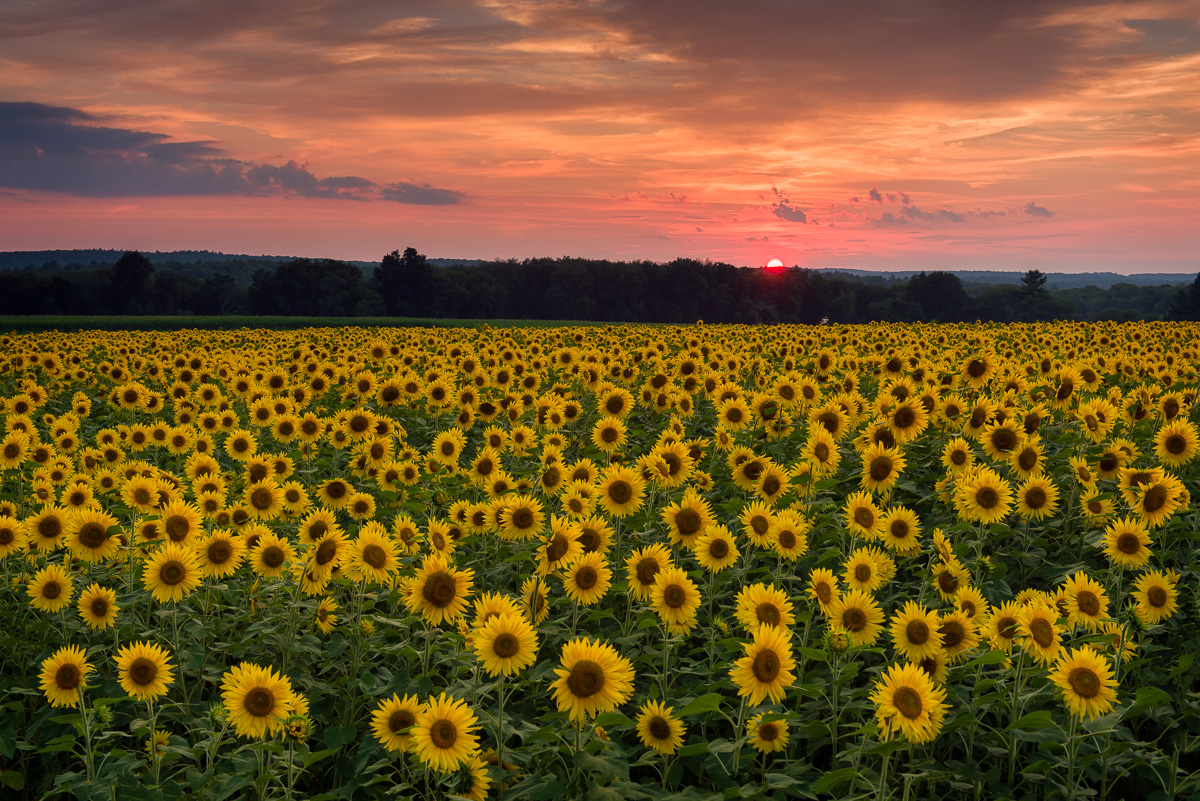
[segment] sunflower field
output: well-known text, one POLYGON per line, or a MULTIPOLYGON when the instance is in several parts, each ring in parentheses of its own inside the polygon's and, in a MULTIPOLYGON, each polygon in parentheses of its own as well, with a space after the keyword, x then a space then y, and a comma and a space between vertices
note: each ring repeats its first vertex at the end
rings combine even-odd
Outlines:
POLYGON ((1190 324, 694 326, 412 328, 49 333, 0 336, 0 571, 0 797, 18 799, 731 798, 1200 798, 1200 616, 1199 407, 1200 330, 1190 324))

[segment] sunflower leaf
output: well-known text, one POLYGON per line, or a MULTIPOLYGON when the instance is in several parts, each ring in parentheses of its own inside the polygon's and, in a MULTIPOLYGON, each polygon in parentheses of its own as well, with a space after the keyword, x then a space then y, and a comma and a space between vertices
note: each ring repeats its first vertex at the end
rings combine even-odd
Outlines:
POLYGON ((703 713, 713 712, 719 709, 721 697, 718 693, 708 693, 695 699, 682 708, 677 714, 681 716, 703 713))

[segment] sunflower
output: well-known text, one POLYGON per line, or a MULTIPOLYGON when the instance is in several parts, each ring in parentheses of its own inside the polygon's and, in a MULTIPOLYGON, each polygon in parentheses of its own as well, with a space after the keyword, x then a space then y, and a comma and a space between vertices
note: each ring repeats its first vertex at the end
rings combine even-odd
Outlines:
POLYGON ((76 646, 64 646, 56 651, 41 663, 40 686, 52 707, 73 707, 79 704, 81 693, 86 687, 86 678, 93 668, 86 660, 84 648, 76 646))
POLYGON ((564 587, 568 596, 572 601, 584 605, 591 605, 600 601, 607 592, 611 584, 612 572, 602 554, 597 551, 582 554, 568 569, 564 577, 564 587))
POLYGON ((1147 564, 1152 554, 1149 545, 1152 540, 1150 533, 1142 522, 1137 517, 1124 517, 1109 524, 1104 533, 1104 552, 1114 566, 1139 568, 1147 564))
POLYGON ((740 555, 735 537, 724 525, 715 524, 707 528, 706 532, 698 537, 695 543, 695 555, 701 566, 710 573, 718 573, 729 567, 738 561, 740 555))
POLYGON ((1035 434, 1026 437, 1022 443, 1009 454, 1008 465, 1021 479, 1025 480, 1043 474, 1046 464, 1044 456, 1045 447, 1042 443, 1041 438, 1035 434))
POLYGON ((582 555, 582 546, 579 540, 579 526, 568 518, 561 518, 556 515, 551 515, 550 530, 537 549, 538 560, 536 570, 540 577, 566 569, 582 555))
POLYGON ((349 549, 349 573, 376 584, 389 584, 393 573, 399 568, 399 561, 396 542, 389 537, 384 529, 377 524, 372 523, 363 527, 349 549))
POLYGON ((843 511, 847 527, 852 533, 873 539, 878 535, 881 516, 879 510, 875 505, 870 494, 866 492, 859 492, 848 496, 843 511))
POLYGON ((6 514, 0 514, 0 560, 12 554, 19 554, 25 551, 28 546, 28 539, 20 522, 13 516, 6 514))
POLYGON ((195 590, 199 586, 201 579, 199 563, 191 547, 174 543, 166 543, 146 561, 143 574, 143 585, 159 603, 178 601, 195 590))
POLYGON ((769 697, 774 704, 782 702, 785 689, 793 684, 796 675, 790 671, 795 667, 790 640, 790 629, 762 624, 755 629, 753 642, 742 644, 747 654, 736 661, 729 675, 738 688, 738 696, 748 696, 750 705, 756 706, 769 697))
POLYGON ((742 524, 742 531, 753 544, 757 547, 765 549, 773 547, 773 542, 770 537, 774 520, 774 513, 769 505, 761 501, 755 501, 744 506, 739 516, 739 520, 742 524))
POLYGON ((664 546, 656 543, 632 551, 626 562, 629 592, 639 600, 648 601, 658 573, 672 564, 670 553, 664 546))
POLYGON ((771 529, 768 533, 768 538, 777 554, 789 562, 793 562, 808 552, 808 540, 807 533, 810 528, 810 524, 802 514, 793 510, 784 510, 775 515, 771 529))
POLYGON ((837 578, 833 572, 826 568, 815 568, 809 573, 809 587, 806 593, 810 598, 816 600, 823 614, 831 618, 831 607, 840 598, 841 592, 837 578))
POLYGON ((673 755, 682 744, 685 731, 685 724, 673 715, 674 707, 666 706, 657 701, 648 701, 640 708, 636 723, 637 732, 641 741, 647 748, 651 748, 663 755, 673 755))
POLYGON ((377 740, 390 752, 402 754, 413 750, 413 740, 412 731, 422 710, 422 705, 416 696, 409 695, 402 698, 396 693, 391 698, 382 700, 372 713, 371 720, 371 730, 377 740))
POLYGON ((1055 663, 1049 674, 1049 679, 1061 689, 1064 704, 1071 714, 1092 719, 1105 714, 1111 710, 1117 698, 1116 690, 1117 682, 1108 661, 1089 648, 1065 650, 1055 663))
POLYGON ((942 635, 940 629, 941 622, 936 612, 927 609, 913 601, 907 601, 902 610, 893 617, 890 627, 892 638, 896 651, 910 662, 917 662, 942 650, 942 635))
POLYGON ((880 516, 879 529, 884 546, 902 556, 913 555, 921 549, 920 538, 922 531, 919 519, 914 511, 902 506, 897 506, 889 509, 880 516))
POLYGON ((116 594, 114 590, 103 587, 96 583, 91 583, 81 594, 77 606, 80 615, 88 627, 94 630, 103 630, 111 627, 115 621, 118 612, 120 608, 116 603, 116 594))
POLYGON ((268 578, 274 578, 283 575, 286 569, 286 565, 296 560, 296 552, 292 542, 270 531, 262 534, 257 543, 249 549, 249 561, 254 572, 261 576, 268 578))
POLYGON ((549 606, 547 597, 545 581, 535 576, 531 576, 522 581, 520 611, 536 624, 540 624, 546 620, 549 614, 549 606))
POLYGON ((843 574, 849 588, 853 590, 863 590, 871 594, 884 584, 884 577, 879 558, 881 554, 876 548, 860 548, 853 552, 843 565, 843 574))
POLYGON ((650 593, 650 600, 655 611, 665 624, 679 626, 683 625, 695 616, 701 600, 699 589, 688 577, 685 570, 672 566, 659 571, 655 577, 655 581, 650 593))
POLYGON ((558 678, 551 686, 558 710, 568 712, 571 722, 580 723, 601 713, 612 711, 628 700, 633 691, 634 670, 631 662, 620 654, 609 644, 587 638, 576 638, 563 645, 561 653, 561 667, 553 670, 558 678))
POLYGON ((221 690, 223 704, 229 720, 237 736, 258 739, 278 733, 293 710, 295 697, 289 680, 272 669, 251 663, 242 662, 226 671, 222 679, 221 690))
POLYGON ((1160 478, 1137 486, 1134 502, 1130 504, 1133 509, 1149 528, 1157 528, 1165 524, 1180 507, 1182 498, 1186 497, 1186 491, 1182 482, 1173 475, 1165 475, 1160 478))
POLYGON ((1022 435, 1015 421, 1010 418, 1002 421, 995 421, 985 426, 979 435, 979 440, 987 456, 995 462, 1002 462, 1007 461, 1013 452, 1021 445, 1022 435))
POLYGON ((996 607, 987 614, 984 624, 984 629, 992 648, 1011 653, 1014 642, 1019 630, 1021 609, 1021 605, 1014 601, 1007 601, 996 607))
POLYGON ((964 654, 978 645, 979 641, 978 629, 969 615, 964 611, 958 609, 940 614, 938 630, 942 640, 942 649, 952 664, 964 654))
POLYGON ((668 527, 668 537, 672 545, 681 545, 692 550, 698 538, 704 534, 713 520, 713 511, 707 502, 693 489, 688 489, 681 500, 666 507, 660 514, 661 519, 668 527))
POLYGON ((627 437, 627 429, 625 423, 617 417, 607 416, 596 422, 592 429, 591 438, 592 443, 603 453, 611 454, 625 444, 627 437))
POLYGON ((424 560, 421 568, 409 583, 405 603, 413 613, 419 613, 431 625, 439 625, 445 621, 454 622, 463 616, 467 603, 467 599, 472 593, 474 570, 458 570, 449 559, 435 553, 424 560))
POLYGON ((151 701, 167 692, 168 686, 174 683, 173 669, 169 662, 169 654, 159 646, 144 641, 121 647, 114 656, 118 671, 119 682, 127 694, 141 700, 151 701))
POLYGON ((809 426, 807 439, 801 450, 800 458, 809 465, 812 473, 819 476, 835 472, 840 462, 841 455, 835 439, 825 428, 819 425, 809 426))
POLYGON ((862 453, 862 467, 860 475, 860 486, 867 490, 881 494, 886 494, 893 488, 906 465, 906 459, 898 448, 889 448, 880 443, 874 443, 862 453))
POLYGON ((1200 451, 1200 432, 1196 425, 1185 419, 1176 418, 1159 429, 1154 438, 1155 456, 1161 464, 1176 468, 1184 466, 1194 459, 1200 451))
POLYGON ((536 658, 538 643, 537 633, 522 614, 502 613, 488 618, 478 625, 473 637, 473 647, 477 658, 488 675, 494 677, 500 675, 509 676, 533 664, 536 658))
POLYGON ((68 509, 51 505, 44 508, 39 512, 24 520, 22 525, 29 544, 40 551, 47 552, 55 550, 65 545, 65 535, 69 528, 72 512, 68 509))
POLYGON ((74 512, 68 519, 66 531, 63 537, 66 546, 73 556, 93 564, 105 561, 119 552, 121 540, 119 536, 110 536, 109 530, 119 526, 116 518, 105 512, 93 509, 81 509, 74 512))
POLYGON ((773 715, 767 720, 763 719, 769 716, 765 713, 759 713, 746 722, 746 734, 752 747, 760 753, 766 754, 781 751, 787 746, 789 739, 789 728, 787 720, 778 715, 773 715))
POLYGON ((920 666, 914 664, 892 665, 875 684, 870 697, 876 708, 876 719, 882 739, 887 740, 898 734, 910 742, 920 744, 932 741, 940 731, 949 706, 945 703, 946 691, 935 683, 920 666))
POLYGON ((1038 664, 1045 665, 1056 659, 1061 643, 1061 631, 1057 624, 1058 614, 1053 605, 1036 601, 1022 608, 1018 617, 1018 638, 1023 648, 1032 655, 1038 664))
POLYGON ((243 502, 245 506, 255 518, 267 520, 274 519, 280 515, 284 507, 284 491, 273 478, 267 477, 259 481, 247 485, 244 491, 243 502))
POLYGON ((32 606, 44 612, 57 612, 69 604, 73 593, 73 579, 57 564, 49 564, 36 572, 27 585, 26 590, 32 606))
POLYGON ((1135 602, 1134 612, 1143 623, 1156 624, 1172 616, 1178 610, 1178 593, 1176 589, 1177 579, 1174 573, 1164 574, 1156 570, 1151 570, 1141 574, 1134 583, 1134 590, 1131 594, 1135 602))
POLYGON ((318 501, 328 508, 336 510, 344 508, 354 490, 352 486, 344 479, 334 478, 326 481, 319 485, 316 492, 318 501))
POLYGON ((498 535, 503 539, 522 541, 534 539, 541 530, 544 519, 543 507, 540 501, 527 495, 516 495, 503 504, 500 518, 501 528, 498 535))
POLYGON ((870 645, 876 641, 883 627, 884 615, 877 602, 864 590, 850 590, 830 603, 827 616, 831 624, 844 628, 855 645, 870 645))
POLYGON ((755 583, 744 587, 735 598, 734 615, 737 621, 748 631, 753 631, 763 625, 786 628, 794 625, 793 605, 785 591, 772 584, 755 583))
POLYGON ((989 525, 1000 521, 1010 510, 1012 494, 1009 484, 996 473, 988 468, 982 468, 975 475, 957 484, 954 501, 958 513, 964 519, 989 525))
POLYGON ((331 597, 324 597, 318 604, 314 614, 314 619, 319 630, 324 634, 329 635, 336 627, 338 617, 336 613, 338 606, 337 601, 331 597))
POLYGON ((944 601, 951 602, 960 589, 968 584, 970 579, 970 574, 956 557, 952 556, 949 560, 940 562, 932 569, 932 584, 944 601))
POLYGON ((192 547, 198 557, 200 573, 205 577, 223 578, 232 575, 243 561, 244 544, 240 536, 226 529, 219 529, 206 536, 192 541, 192 547))
POLYGON ((1102 586, 1081 570, 1070 577, 1064 585, 1065 607, 1068 624, 1073 627, 1081 624, 1090 632, 1095 632, 1099 627, 1101 621, 1110 617, 1108 611, 1109 600, 1102 586))
POLYGON ((597 491, 598 503, 610 516, 620 518, 636 512, 641 508, 643 502, 645 483, 639 473, 631 469, 614 465, 603 472, 597 491))

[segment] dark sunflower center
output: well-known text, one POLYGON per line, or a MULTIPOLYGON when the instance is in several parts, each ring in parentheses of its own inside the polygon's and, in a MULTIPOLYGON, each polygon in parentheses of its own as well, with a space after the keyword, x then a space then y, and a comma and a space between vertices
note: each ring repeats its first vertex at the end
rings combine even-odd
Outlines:
POLYGON ((780 734, 779 727, 774 723, 762 723, 759 727, 757 732, 759 739, 765 742, 772 742, 779 738, 780 734))
POLYGON ((377 570, 383 569, 387 562, 387 555, 385 551, 381 546, 372 543, 364 547, 362 551, 362 561, 377 570))
POLYGON ((583 528, 580 534, 579 539, 584 553, 591 553, 599 549, 601 539, 598 533, 594 529, 588 528, 583 528))
POLYGON ((919 718, 923 710, 923 704, 920 694, 913 688, 905 686, 896 689, 892 700, 893 704, 902 715, 911 720, 919 718))
POLYGON ((255 717, 266 717, 274 711, 276 704, 275 697, 269 688, 262 687, 254 687, 245 695, 243 705, 246 712, 255 717))
POLYGON ((633 493, 632 485, 628 482, 623 480, 619 480, 611 483, 608 489, 608 496, 615 504, 625 504, 631 500, 633 493))
POLYGON ((356 433, 360 433, 364 432, 370 428, 371 422, 369 418, 363 415, 356 415, 350 418, 349 428, 356 433))
POLYGON ((901 429, 906 429, 916 423, 916 416, 914 410, 908 407, 902 407, 897 411, 893 417, 893 421, 896 426, 901 429))
POLYGON ((1167 437, 1164 442, 1164 448, 1170 453, 1176 455, 1184 453, 1187 448, 1187 441, 1182 435, 1174 434, 1167 437))
POLYGON ((397 734, 411 727, 415 724, 415 718, 412 713, 406 710, 396 710, 389 716, 388 723, 388 728, 393 734, 397 734))
POLYGON ((773 474, 766 477, 763 481, 762 488, 763 492, 769 496, 773 496, 780 491, 782 485, 778 477, 773 474))
POLYGON ((828 461, 830 454, 830 450, 827 444, 823 442, 818 442, 813 449, 814 456, 822 463, 828 461))
POLYGON ((1125 532, 1118 537, 1116 543, 1117 549, 1126 554, 1132 555, 1138 553, 1141 548, 1141 540, 1137 535, 1129 532, 1125 532))
POLYGON ((870 462, 869 472, 872 479, 877 482, 881 482, 887 479, 893 471, 894 464, 891 458, 887 456, 877 456, 870 462))
POLYGON ((577 698, 587 698, 601 691, 605 687, 606 679, 603 668, 597 663, 591 660, 580 660, 573 665, 566 679, 567 688, 577 698))
POLYGON ((286 561, 286 555, 280 547, 275 545, 270 545, 263 549, 261 556, 261 560, 266 567, 273 569, 280 567, 286 561))
POLYGON ((768 518, 762 515, 754 515, 751 519, 750 523, 751 527, 758 536, 765 536, 769 529, 770 523, 768 518))
POLYGON ((212 564, 219 565, 224 563, 232 557, 232 549, 229 543, 223 540, 219 540, 210 544, 207 550, 207 558, 212 564))
POLYGON ((873 528, 875 521, 875 517, 873 513, 870 509, 863 507, 858 507, 854 512, 854 520, 860 526, 865 529, 873 528))
POLYGON ((675 524, 682 536, 692 536, 696 534, 700 531, 703 521, 702 517, 699 512, 694 509, 689 507, 681 510, 675 515, 675 524))
POLYGON ((1168 496, 1167 489, 1161 485, 1155 485, 1146 491, 1142 500, 1142 507, 1144 511, 1151 513, 1155 512, 1162 508, 1166 505, 1168 496))
POLYGON ((1002 428, 997 430, 993 433, 992 440, 993 447, 998 450, 1003 451, 1011 450, 1016 445, 1016 437, 1014 432, 1006 428, 1002 428))
POLYGON ((135 684, 142 687, 150 685, 156 680, 158 669, 156 664, 151 660, 145 657, 139 657, 130 666, 128 671, 130 680, 135 684))
POLYGON ((431 605, 438 608, 445 608, 456 598, 456 584, 453 577, 445 571, 439 571, 427 576, 422 589, 423 598, 431 605))
POLYGON ((757 460, 749 460, 742 467, 743 475, 750 481, 755 481, 759 478, 765 466, 757 460))
POLYGON ((601 429, 600 438, 605 443, 610 444, 616 442, 619 437, 619 432, 615 427, 607 426, 601 429))
POLYGON ((794 531, 787 529, 780 529, 777 539, 780 547, 784 550, 789 550, 795 548, 798 544, 798 538, 794 531))
POLYGON ((73 664, 63 664, 57 670, 55 674, 55 683, 56 687, 62 690, 72 690, 78 687, 81 682, 82 676, 81 672, 77 666, 73 664))
POLYGON ((663 601, 665 605, 673 609, 677 609, 682 607, 686 601, 687 594, 685 588, 677 584, 671 584, 664 588, 663 595, 663 601))
POLYGON ((181 563, 177 561, 168 561, 161 566, 159 576, 162 583, 171 586, 177 585, 183 581, 186 575, 186 567, 181 563))
POLYGON ((671 734, 671 729, 667 720, 660 716, 655 716, 649 722, 648 728, 651 735, 655 740, 666 740, 670 738, 671 734))
POLYGON ((736 424, 741 422, 744 416, 742 410, 736 406, 730 406, 725 413, 725 418, 728 422, 736 424))
POLYGON ((1038 462, 1038 454, 1035 449, 1029 448, 1022 451, 1019 455, 1017 459, 1018 464, 1022 470, 1031 471, 1035 468, 1038 462))
POLYGON ((1028 507, 1035 510, 1041 508, 1046 505, 1047 499, 1045 491, 1040 487, 1035 486, 1028 489, 1025 495, 1025 502, 1028 507))
POLYGON ((348 490, 347 486, 340 482, 333 482, 327 486, 325 491, 327 496, 335 500, 342 498, 347 494, 348 490))
POLYGON ((854 632, 859 632, 865 629, 868 621, 865 612, 861 609, 852 607, 844 611, 842 618, 843 626, 848 630, 854 632))
POLYGON ((780 610, 775 604, 768 602, 757 604, 755 611, 756 618, 760 624, 775 626, 779 626, 782 622, 782 615, 780 610))
POLYGON ((829 604, 832 600, 833 589, 831 585, 825 582, 821 582, 815 585, 814 590, 820 602, 824 604, 829 604))
POLYGON ((492 648, 496 656, 502 659, 509 659, 516 655, 520 649, 520 643, 516 636, 511 633, 505 632, 497 636, 494 641, 492 648))
POLYGON ((40 535, 47 539, 54 539, 61 535, 62 531, 62 523, 56 516, 50 516, 39 521, 37 528, 40 535))
POLYGON ((1050 622, 1042 618, 1036 618, 1029 623, 1030 634, 1034 640, 1040 647, 1047 648, 1051 646, 1054 641, 1054 633, 1050 622))
POLYGON ((534 520, 534 514, 531 509, 524 507, 520 507, 513 512, 511 520, 514 527, 520 529, 527 529, 533 526, 534 520))
POLYGON ((315 561, 317 565, 322 566, 326 565, 334 559, 337 553, 337 544, 332 540, 325 540, 317 549, 315 556, 315 561))
POLYGON ((606 410, 609 414, 616 415, 620 413, 624 408, 624 401, 622 397, 618 396, 611 396, 606 401, 605 406, 606 410))
POLYGON ((269 510, 274 504, 274 497, 272 492, 268 489, 264 487, 260 487, 251 494, 251 503, 257 510, 269 510))
POLYGON ((766 684, 772 683, 779 675, 781 671, 781 664, 778 656, 772 649, 764 648, 753 658, 751 670, 756 680, 761 683, 766 684))
POLYGON ((80 543, 88 548, 95 549, 100 547, 106 543, 108 539, 107 531, 104 527, 97 523, 87 523, 81 529, 78 535, 80 543))
POLYGON ((43 598, 49 600, 57 599, 63 593, 63 586, 56 580, 52 580, 45 583, 42 588, 40 593, 43 598))
POLYGON ((939 632, 942 636, 943 642, 943 646, 948 650, 952 649, 960 645, 964 640, 966 636, 966 631, 962 624, 958 621, 950 620, 942 623, 939 627, 939 632))
POLYGON ((923 645, 929 640, 930 634, 929 626, 923 620, 911 620, 906 627, 906 636, 909 642, 914 645, 923 645))
POLYGON ((1147 591, 1146 595, 1148 603, 1155 608, 1161 608, 1167 605, 1169 598, 1167 590, 1163 587, 1159 586, 1152 586, 1147 591))
POLYGON ((1002 639, 1011 640, 1014 636, 1017 629, 1017 623, 1016 619, 1008 616, 1004 616, 997 619, 995 624, 997 633, 1002 639))
POLYGON ((857 582, 864 583, 868 582, 872 579, 873 572, 869 564, 860 564, 855 566, 854 575, 857 582))
POLYGON ((1080 666, 1072 669, 1068 676, 1068 682, 1075 693, 1082 698, 1087 699, 1095 697, 1100 693, 1102 686, 1099 676, 1089 668, 1080 666))
POLYGON ((561 534, 556 533, 552 539, 548 544, 546 550, 546 558, 548 563, 553 564, 563 559, 568 553, 570 546, 569 540, 561 534))
POLYGON ((968 374, 973 378, 980 378, 986 373, 987 367, 986 363, 978 359, 973 359, 968 363, 967 370, 968 374))
POLYGON ((911 529, 906 521, 900 519, 896 519, 891 522, 889 529, 890 535, 894 540, 901 541, 906 540, 911 533, 911 529))
POLYGON ((1076 595, 1076 601, 1079 611, 1092 618, 1100 613, 1100 602, 1098 596, 1094 593, 1088 590, 1081 590, 1076 595))
POLYGON ((635 570, 639 583, 645 586, 653 585, 656 576, 660 569, 658 562, 655 559, 646 557, 639 561, 635 570))
POLYGON ((996 490, 991 487, 983 487, 976 492, 976 501, 979 507, 986 510, 991 509, 998 505, 1000 497, 996 490))
POLYGON ((966 463, 968 455, 966 451, 962 449, 956 449, 951 452, 950 459, 953 464, 961 466, 966 463))

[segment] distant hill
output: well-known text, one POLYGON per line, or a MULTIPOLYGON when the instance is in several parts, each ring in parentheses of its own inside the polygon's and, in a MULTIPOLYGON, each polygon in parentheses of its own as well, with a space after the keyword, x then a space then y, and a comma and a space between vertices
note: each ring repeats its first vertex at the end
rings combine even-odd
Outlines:
MULTIPOLYGON (((1048 277, 1046 288, 1050 290, 1070 289, 1092 286, 1104 289, 1123 283, 1142 286, 1181 285, 1192 283, 1196 274, 1153 273, 1125 275, 1111 272, 1086 272, 1082 273, 1045 273, 1048 277)), ((952 272, 966 285, 1018 285, 1024 276, 1023 272, 960 270, 952 272)), ((921 270, 885 272, 854 269, 831 268, 817 271, 823 274, 873 282, 906 281, 921 270)))
MULTIPOLYGON (((40 269, 55 270, 75 267, 90 268, 114 265, 126 251, 109 249, 75 249, 71 250, 0 251, 0 270, 40 269)), ((192 265, 221 264, 233 262, 254 262, 260 264, 275 264, 284 263, 300 257, 272 255, 228 254, 222 252, 181 250, 177 251, 142 251, 143 255, 156 265, 192 265)), ((481 260, 442 258, 428 258, 429 262, 438 266, 479 265, 481 260)), ((374 268, 380 262, 355 261, 348 262, 365 270, 374 268)))

